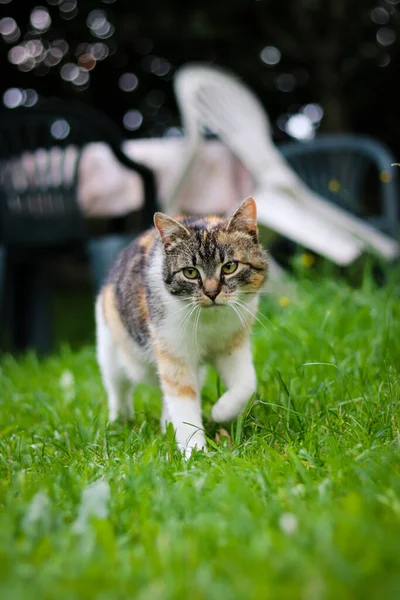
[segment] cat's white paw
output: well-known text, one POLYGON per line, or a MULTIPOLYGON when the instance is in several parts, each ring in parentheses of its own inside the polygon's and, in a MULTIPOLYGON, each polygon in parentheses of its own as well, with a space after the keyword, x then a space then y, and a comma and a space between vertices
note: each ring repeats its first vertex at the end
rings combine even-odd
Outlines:
POLYGON ((253 392, 250 390, 240 390, 239 394, 234 388, 224 393, 214 406, 213 406, 211 414, 212 418, 215 422, 223 422, 232 420, 238 417, 243 411, 253 392))
POLYGON ((207 448, 205 442, 204 443, 204 444, 199 445, 195 444, 194 446, 187 446, 186 450, 185 451, 185 459, 188 460, 191 456, 194 450, 199 450, 205 452, 207 452, 207 448))
POLYGON ((112 407, 109 411, 109 423, 113 423, 117 421, 119 416, 119 413, 118 408, 114 407, 112 407))
POLYGON ((200 432, 196 432, 186 443, 178 443, 178 446, 184 453, 186 461, 190 458, 194 450, 201 450, 205 452, 207 451, 206 442, 204 435, 200 432))

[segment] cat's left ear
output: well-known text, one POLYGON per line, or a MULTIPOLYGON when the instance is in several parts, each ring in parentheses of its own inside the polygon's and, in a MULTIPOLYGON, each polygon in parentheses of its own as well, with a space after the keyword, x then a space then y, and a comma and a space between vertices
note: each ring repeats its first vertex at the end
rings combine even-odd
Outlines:
POLYGON ((154 216, 154 223, 160 235, 164 248, 167 249, 173 245, 175 241, 190 238, 190 233, 183 225, 174 219, 158 211, 154 216))
POLYGON ((252 197, 249 197, 243 201, 230 219, 228 223, 227 229, 231 231, 236 230, 242 231, 252 236, 256 241, 258 240, 257 217, 256 203, 252 197))

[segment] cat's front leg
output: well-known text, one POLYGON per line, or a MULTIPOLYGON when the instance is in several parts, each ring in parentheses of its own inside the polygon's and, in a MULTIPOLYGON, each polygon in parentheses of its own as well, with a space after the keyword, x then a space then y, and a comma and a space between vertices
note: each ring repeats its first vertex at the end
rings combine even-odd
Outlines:
POLYGON ((167 415, 168 419, 173 425, 177 444, 180 449, 185 452, 186 457, 190 456, 193 449, 205 449, 206 443, 201 416, 201 409, 200 394, 197 377, 196 369, 185 363, 183 359, 175 356, 167 350, 157 351, 157 358, 158 368, 163 395, 164 409, 163 414, 167 415))
POLYGON ((219 422, 232 420, 242 413, 247 403, 256 389, 256 375, 252 359, 250 342, 247 338, 240 346, 221 356, 216 361, 216 366, 228 389, 215 404, 212 410, 212 417, 214 421, 219 422))

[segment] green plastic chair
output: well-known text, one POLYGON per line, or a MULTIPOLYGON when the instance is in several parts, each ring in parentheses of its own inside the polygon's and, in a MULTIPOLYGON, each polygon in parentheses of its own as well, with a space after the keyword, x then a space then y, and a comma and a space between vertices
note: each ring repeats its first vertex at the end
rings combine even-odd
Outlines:
POLYGON ((50 291, 46 265, 47 258, 72 249, 82 249, 88 254, 95 288, 99 288, 117 254, 134 236, 122 233, 94 237, 91 233, 93 223, 82 215, 77 200, 78 170, 81 153, 86 144, 93 142, 106 142, 122 165, 137 171, 143 179, 145 200, 142 210, 137 212, 137 233, 152 224, 153 214, 157 210, 155 177, 149 168, 130 159, 122 151, 123 134, 109 118, 93 109, 57 101, 46 101, 30 109, 4 110, 0 116, 0 287, 4 291, 4 279, 7 278, 6 291, 12 314, 10 321, 14 349, 20 351, 32 346, 40 352, 47 352, 51 347, 50 291), (75 151, 75 160, 71 162, 71 145, 75 151))
POLYGON ((290 142, 279 145, 279 149, 293 168, 311 189, 324 197, 366 220, 379 229, 397 238, 399 233, 397 173, 396 167, 390 166, 395 162, 395 158, 383 144, 369 137, 353 135, 332 134, 320 136, 309 142, 290 142), (379 211, 368 211, 366 196, 370 184, 374 184, 379 196, 379 211))

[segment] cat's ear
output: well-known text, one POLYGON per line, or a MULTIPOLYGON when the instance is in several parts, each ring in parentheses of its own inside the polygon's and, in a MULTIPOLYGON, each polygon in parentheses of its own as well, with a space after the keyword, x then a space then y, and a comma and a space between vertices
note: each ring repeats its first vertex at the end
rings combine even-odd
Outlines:
POLYGON ((189 231, 180 223, 172 218, 158 211, 154 216, 154 224, 160 235, 164 248, 166 249, 172 245, 176 241, 189 238, 190 236, 189 231))
POLYGON ((229 220, 227 228, 229 231, 238 230, 249 234, 257 240, 258 238, 256 203, 252 197, 249 197, 243 201, 229 220))

